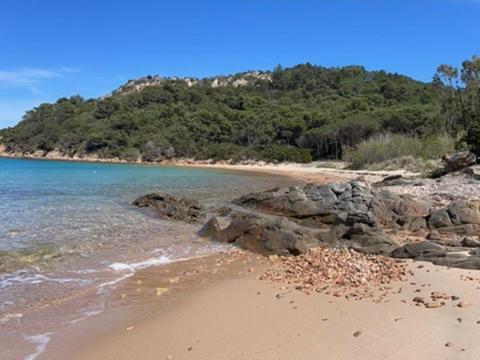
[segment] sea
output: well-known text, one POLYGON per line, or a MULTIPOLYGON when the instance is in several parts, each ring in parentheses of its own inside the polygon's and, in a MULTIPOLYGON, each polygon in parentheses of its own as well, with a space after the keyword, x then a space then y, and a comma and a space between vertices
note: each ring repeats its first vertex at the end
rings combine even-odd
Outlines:
POLYGON ((39 356, 57 330, 101 313, 106 307, 106 297, 117 285, 134 274, 136 270, 151 266, 163 266, 172 262, 206 255, 226 250, 226 246, 200 238, 196 234, 201 224, 190 224, 159 219, 131 205, 137 197, 152 192, 162 192, 198 200, 209 210, 226 205, 238 195, 293 183, 290 178, 258 173, 199 168, 9 159, 0 159, 0 359, 33 360, 39 356))

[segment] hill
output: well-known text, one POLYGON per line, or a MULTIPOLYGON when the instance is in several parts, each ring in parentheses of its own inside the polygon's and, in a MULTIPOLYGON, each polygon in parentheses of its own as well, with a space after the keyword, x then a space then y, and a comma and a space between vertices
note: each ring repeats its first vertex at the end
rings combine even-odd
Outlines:
POLYGON ((0 131, 1 141, 9 152, 25 153, 58 151, 67 156, 96 155, 103 158, 119 158, 129 160, 157 161, 177 157, 228 159, 252 158, 270 160, 307 162, 313 159, 341 159, 343 148, 353 146, 377 133, 389 132, 421 136, 434 130, 439 111, 439 104, 432 84, 419 82, 405 76, 379 71, 369 71, 359 66, 332 68, 304 64, 284 69, 279 66, 272 71, 243 73, 227 76, 202 79, 188 78, 165 78, 150 76, 130 81, 110 94, 98 99, 84 99, 79 96, 60 99, 52 104, 43 104, 27 112, 18 126, 0 131))

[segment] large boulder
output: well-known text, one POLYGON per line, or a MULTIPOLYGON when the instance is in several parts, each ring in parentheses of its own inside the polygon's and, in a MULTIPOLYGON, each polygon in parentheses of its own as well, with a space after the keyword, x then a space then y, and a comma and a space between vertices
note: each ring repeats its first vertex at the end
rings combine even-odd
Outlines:
POLYGON ((445 247, 430 241, 422 241, 424 242, 410 243, 396 249, 392 252, 392 256, 398 258, 424 259, 428 258, 437 257, 442 257, 446 255, 446 251, 445 247))
POLYGON ((458 152, 444 156, 442 160, 444 164, 444 168, 447 173, 457 171, 473 165, 476 163, 476 155, 469 151, 462 151, 458 152))
POLYGON ((284 218, 269 218, 248 214, 236 215, 229 225, 224 229, 216 228, 212 224, 219 224, 215 218, 211 220, 199 231, 199 235, 205 236, 220 242, 234 244, 244 249, 266 255, 278 254, 279 255, 298 255, 305 252, 310 248, 321 245, 319 239, 315 231, 300 226, 284 218))
POLYGON ((391 253, 398 245, 394 240, 388 238, 382 230, 378 228, 370 227, 366 224, 356 223, 350 228, 340 240, 342 245, 362 253, 371 254, 375 254, 389 256, 391 253))
POLYGON ((204 219, 204 211, 201 205, 197 201, 184 198, 179 198, 166 194, 156 193, 152 193, 138 198, 132 203, 135 206, 148 209, 151 214, 160 218, 190 222, 197 222, 204 219))
POLYGON ((450 204, 448 207, 432 211, 428 219, 428 226, 430 231, 429 238, 437 241, 454 240, 460 241, 465 236, 480 236, 480 201, 457 201, 450 204))

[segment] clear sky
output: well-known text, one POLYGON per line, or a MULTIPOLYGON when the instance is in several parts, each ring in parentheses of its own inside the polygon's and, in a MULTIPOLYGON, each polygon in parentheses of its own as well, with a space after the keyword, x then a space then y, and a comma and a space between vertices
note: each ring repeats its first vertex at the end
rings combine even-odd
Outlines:
POLYGON ((129 79, 151 74, 201 77, 256 69, 267 70, 278 64, 286 66, 307 62, 327 66, 338 66, 352 64, 364 65, 369 69, 379 69, 406 74, 417 79, 429 81, 439 63, 458 65, 465 59, 480 53, 480 0, 205 0, 179 0, 173 1, 143 0, 0 0, 0 128, 13 125, 20 120, 24 111, 43 102, 51 102, 59 97, 79 94, 85 97, 96 97, 109 92, 129 79))

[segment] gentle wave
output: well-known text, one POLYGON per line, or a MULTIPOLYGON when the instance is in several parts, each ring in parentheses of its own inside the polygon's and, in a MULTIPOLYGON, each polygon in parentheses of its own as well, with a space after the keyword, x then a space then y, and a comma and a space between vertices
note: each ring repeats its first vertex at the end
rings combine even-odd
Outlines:
POLYGON ((35 352, 24 357, 24 360, 34 360, 45 351, 47 345, 50 340, 52 333, 44 333, 46 334, 41 334, 30 336, 25 336, 25 339, 30 342, 36 346, 36 348, 35 352))
POLYGON ((49 277, 45 275, 35 273, 31 273, 20 270, 13 273, 5 274, 0 277, 0 289, 4 289, 11 286, 19 284, 30 284, 28 285, 39 284, 45 282, 52 282, 62 284, 71 282, 75 282, 81 285, 87 285, 91 283, 91 280, 70 278, 61 278, 49 277))

